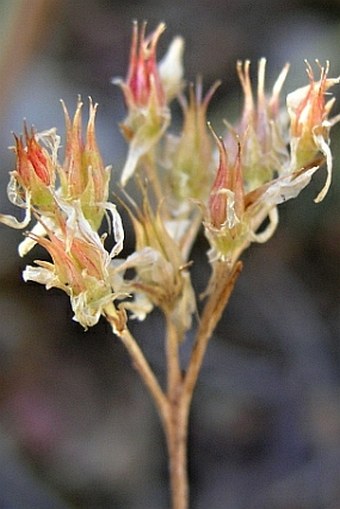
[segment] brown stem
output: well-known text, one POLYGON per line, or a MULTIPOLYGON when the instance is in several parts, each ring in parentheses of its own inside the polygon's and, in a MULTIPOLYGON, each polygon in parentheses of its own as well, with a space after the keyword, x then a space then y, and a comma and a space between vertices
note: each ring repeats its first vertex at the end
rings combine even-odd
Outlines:
MULTIPOLYGON (((114 327, 113 329, 115 334, 119 337, 126 348, 133 362, 135 368, 144 382, 154 401, 164 427, 169 420, 169 404, 167 398, 161 388, 153 372, 142 351, 138 345, 135 339, 127 328, 125 326, 122 330, 118 331, 114 327)), ((110 320, 109 316, 107 315, 108 320, 110 320)))
POLYGON ((181 381, 181 374, 179 354, 179 344, 182 338, 179 337, 177 328, 171 319, 172 318, 167 316, 166 321, 167 326, 166 341, 167 372, 168 381, 167 379, 168 393, 169 398, 176 398, 181 381))
POLYGON ((188 425, 188 408, 185 408, 184 402, 180 396, 176 400, 171 402, 170 417, 165 430, 169 457, 169 470, 170 480, 172 509, 189 509, 189 486, 187 468, 187 447, 188 425))
POLYGON ((202 314, 200 325, 197 333, 194 347, 191 356, 184 382, 183 398, 185 401, 184 407, 189 408, 193 393, 202 364, 209 340, 227 304, 237 279, 242 269, 242 264, 239 260, 231 270, 226 262, 218 261, 215 265, 210 288, 210 294, 202 314))
POLYGON ((166 344, 167 366, 168 384, 169 418, 166 424, 165 429, 169 458, 169 470, 171 491, 172 509, 188 509, 188 497, 189 489, 188 485, 187 462, 187 450, 188 420, 189 410, 183 406, 182 394, 183 392, 183 379, 181 374, 179 354, 179 344, 182 339, 179 335, 178 331, 170 316, 166 316, 167 331, 166 344))
MULTIPOLYGON (((212 277, 212 290, 203 313, 195 344, 189 363, 185 378, 173 378, 173 384, 169 386, 170 418, 167 422, 166 433, 169 456, 170 477, 172 498, 172 509, 189 509, 189 486, 187 468, 187 445, 189 412, 193 393, 209 340, 221 316, 230 296, 237 278, 243 265, 239 262, 230 270, 227 264, 222 262, 217 262, 212 277)), ((168 327, 171 326, 168 320, 168 327)))
POLYGON ((183 379, 181 374, 178 345, 181 339, 175 326, 170 317, 166 317, 167 326, 166 353, 167 357, 168 385, 167 395, 164 393, 136 341, 127 328, 124 320, 120 323, 118 319, 117 310, 107 308, 106 313, 107 319, 112 322, 113 330, 121 339, 134 363, 137 370, 154 400, 160 416, 166 438, 169 457, 169 470, 171 490, 172 509, 189 509, 189 486, 187 468, 187 445, 189 412, 193 393, 209 340, 217 324, 228 301, 242 267, 241 262, 237 262, 231 270, 227 262, 219 262, 215 264, 209 287, 209 296, 204 309, 186 374, 183 379))
POLYGON ((182 400, 182 381, 179 364, 178 348, 179 340, 175 326, 169 318, 167 322, 168 364, 168 396, 166 396, 160 387, 157 380, 136 341, 127 328, 119 331, 119 337, 126 348, 137 370, 149 391, 159 412, 166 438, 169 457, 169 469, 172 504, 172 509, 188 509, 188 498, 187 451, 188 408, 184 408, 188 403, 182 400))

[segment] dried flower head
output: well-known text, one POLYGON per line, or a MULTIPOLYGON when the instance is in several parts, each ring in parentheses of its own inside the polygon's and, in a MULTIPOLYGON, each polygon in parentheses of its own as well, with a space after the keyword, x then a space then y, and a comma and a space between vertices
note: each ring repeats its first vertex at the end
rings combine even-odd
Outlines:
POLYGON ((179 330, 185 331, 190 327, 192 314, 195 310, 195 299, 186 262, 183 258, 179 245, 170 235, 160 212, 155 214, 152 210, 146 190, 143 190, 143 204, 140 210, 136 205, 133 210, 126 206, 130 215, 135 233, 136 243, 135 251, 124 261, 116 266, 115 277, 121 277, 120 290, 135 296, 133 302, 128 301, 123 304, 125 308, 130 310, 135 318, 142 319, 156 306, 163 310, 166 315, 172 316, 173 321, 177 324, 179 330), (122 279, 128 269, 134 269, 134 277, 127 280, 122 279))
POLYGON ((328 115, 335 100, 326 101, 324 97, 327 90, 340 79, 327 79, 328 67, 321 69, 321 80, 315 83, 310 66, 308 70, 310 85, 288 95, 287 106, 291 122, 290 127, 281 122, 279 103, 279 93, 287 73, 288 67, 284 68, 274 86, 272 94, 268 100, 264 92, 264 80, 265 62, 263 58, 259 64, 257 104, 254 103, 249 74, 249 62, 237 66, 245 97, 243 114, 239 125, 235 128, 229 127, 231 133, 225 143, 214 134, 219 153, 219 164, 204 217, 205 231, 213 250, 209 253, 212 260, 217 258, 229 261, 232 265, 252 241, 264 242, 270 238, 278 223, 277 205, 289 199, 296 197, 309 182, 326 157, 328 177, 325 185, 315 200, 320 202, 327 193, 331 178, 332 160, 329 144, 329 129, 340 117, 328 121, 328 115), (258 231, 268 216, 269 222, 264 231, 258 231), (290 135, 290 152, 284 142, 290 135))
POLYGON ((329 145, 329 132, 331 127, 340 120, 340 115, 329 120, 328 116, 335 102, 335 98, 331 98, 327 102, 324 97, 329 89, 340 82, 340 77, 335 79, 328 78, 329 66, 329 62, 327 62, 325 67, 321 66, 317 60, 320 71, 320 79, 315 81, 312 68, 307 61, 307 73, 310 83, 306 86, 298 89, 287 96, 287 107, 291 122, 290 132, 291 162, 293 170, 298 170, 304 167, 311 166, 320 154, 326 159, 327 169, 327 179, 324 187, 315 199, 316 203, 322 201, 328 190, 331 183, 332 171, 332 157, 329 145))
POLYGON ((288 64, 283 68, 274 85, 270 96, 265 95, 265 75, 266 61, 263 57, 258 63, 257 94, 253 93, 252 84, 250 76, 250 61, 237 61, 237 71, 244 94, 244 105, 240 123, 234 128, 227 123, 230 131, 225 141, 227 150, 231 157, 235 157, 238 150, 238 143, 241 143, 243 152, 243 170, 248 191, 249 191, 270 180, 276 175, 281 173, 288 163, 289 159, 286 140, 287 122, 280 107, 280 93, 289 69, 288 64))
POLYGON ((265 93, 265 58, 258 62, 257 91, 253 90, 249 61, 237 62, 237 71, 244 94, 244 104, 240 120, 232 126, 226 122, 228 133, 222 139, 212 129, 213 143, 207 125, 207 108, 218 82, 203 97, 201 80, 189 88, 189 100, 180 94, 183 84, 182 54, 184 41, 178 37, 174 39, 162 61, 157 63, 157 45, 166 25, 162 23, 150 34, 146 35, 146 24, 134 23, 129 66, 126 79, 114 80, 121 86, 128 114, 121 127, 128 144, 128 153, 121 177, 123 187, 136 170, 146 170, 136 180, 141 197, 140 207, 130 198, 125 205, 135 232, 135 251, 125 258, 118 258, 123 246, 124 232, 122 222, 114 204, 109 202, 110 167, 104 165, 96 140, 95 123, 97 105, 89 101, 89 120, 84 134, 82 123, 82 103, 79 97, 73 119, 63 102, 66 130, 65 157, 61 163, 58 158, 60 139, 54 128, 39 134, 25 126, 23 136, 15 136, 16 165, 10 176, 8 194, 10 201, 25 211, 23 220, 8 215, 0 215, 0 222, 16 228, 26 228, 34 216, 36 223, 19 246, 21 256, 38 244, 46 250, 52 261, 39 260, 24 270, 24 279, 61 289, 69 295, 75 319, 86 328, 95 324, 103 314, 119 332, 125 327, 127 316, 143 319, 155 307, 159 307, 177 328, 180 337, 190 326, 195 307, 195 297, 189 274, 190 251, 202 222, 210 246, 209 261, 212 266, 212 281, 222 266, 229 275, 238 272, 237 263, 243 251, 253 242, 266 242, 278 225, 278 204, 296 197, 307 184, 323 162, 327 164, 327 181, 315 201, 322 201, 331 183, 332 163, 329 135, 330 129, 340 117, 328 118, 335 99, 326 100, 327 91, 340 80, 328 78, 329 64, 320 67, 320 80, 315 80, 311 66, 307 64, 308 85, 288 95, 285 107, 281 105, 280 96, 289 66, 283 67, 269 95, 265 93), (168 134, 161 150, 156 150, 171 121, 169 102, 177 96, 183 109, 183 125, 179 135, 168 134), (115 246, 109 251, 105 248, 105 240, 112 228, 115 246), (110 218, 108 232, 100 236, 98 231, 105 216, 110 218))
POLYGON ((121 295, 116 293, 112 287, 109 269, 111 261, 122 249, 124 233, 120 217, 114 206, 110 205, 109 210, 112 215, 111 224, 116 242, 110 253, 104 248, 104 237, 100 237, 93 229, 83 213, 79 202, 73 202, 71 206, 60 200, 56 212, 57 230, 53 231, 39 219, 45 231, 45 236, 29 232, 28 237, 43 247, 51 255, 52 263, 40 260, 35 261, 36 266, 27 266, 23 274, 24 281, 31 280, 45 285, 47 289, 54 287, 62 289, 69 295, 75 319, 85 328, 95 325, 108 306, 121 295))
POLYGON ((133 33, 130 58, 130 63, 126 81, 117 78, 112 81, 119 85, 122 89, 129 114, 121 125, 122 132, 129 143, 129 149, 127 159, 121 175, 121 184, 125 185, 134 172, 141 157, 148 153, 164 133, 170 122, 170 112, 168 106, 169 102, 178 94, 182 87, 182 66, 183 40, 178 37, 174 40, 163 60, 158 65, 156 59, 156 51, 159 38, 166 28, 164 23, 159 24, 155 31, 148 36, 145 35, 146 23, 143 23, 140 33, 136 21, 133 27, 133 33))
MULTIPOLYGON (((96 231, 99 227, 104 216, 108 193, 110 174, 110 167, 105 167, 96 142, 95 129, 95 118, 97 106, 89 100, 89 117, 85 139, 82 136, 82 126, 81 117, 82 103, 79 98, 76 111, 72 122, 64 103, 62 102, 65 116, 66 134, 65 158, 62 164, 58 161, 58 152, 60 145, 60 138, 54 129, 36 134, 33 129, 29 132, 25 124, 24 137, 15 136, 16 145, 14 149, 16 157, 16 168, 11 173, 8 188, 8 196, 11 202, 25 210, 25 218, 21 221, 11 215, 0 215, 0 222, 15 228, 26 228, 30 222, 33 210, 37 217, 43 219, 43 223, 53 229, 59 227, 55 219, 57 215, 58 206, 57 202, 61 199, 70 204, 74 201, 79 202, 84 216, 96 231)), ((22 257, 35 245, 34 235, 39 235, 43 235, 44 229, 40 221, 33 228, 33 236, 25 239, 19 246, 19 252, 22 257)))
POLYGON ((197 80, 196 87, 190 85, 188 101, 183 94, 179 97, 183 112, 183 126, 180 136, 168 135, 165 156, 165 165, 168 171, 169 195, 175 199, 177 205, 189 204, 191 199, 203 201, 207 199, 213 175, 212 169, 214 162, 212 146, 207 125, 207 109, 210 101, 216 89, 220 83, 216 82, 203 98, 202 87, 202 80, 197 80))

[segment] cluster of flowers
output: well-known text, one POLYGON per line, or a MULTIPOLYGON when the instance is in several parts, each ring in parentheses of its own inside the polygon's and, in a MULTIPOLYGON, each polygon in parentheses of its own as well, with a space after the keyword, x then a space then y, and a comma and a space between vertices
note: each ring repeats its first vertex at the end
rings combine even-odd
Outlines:
POLYGON ((135 251, 125 259, 119 257, 124 241, 123 225, 116 207, 109 199, 110 167, 105 167, 96 142, 95 119, 97 106, 90 101, 87 129, 83 136, 81 118, 82 104, 79 99, 75 115, 71 120, 64 103, 66 130, 65 156, 62 164, 58 158, 60 139, 55 129, 40 133, 25 128, 23 136, 15 138, 16 169, 11 174, 8 190, 9 200, 26 212, 21 222, 12 216, 0 215, 0 221, 12 227, 26 229, 33 217, 36 222, 19 247, 22 256, 39 243, 51 256, 51 262, 39 260, 24 270, 23 278, 64 290, 70 297, 75 320, 86 328, 97 323, 101 315, 108 316, 118 332, 125 327, 127 316, 143 319, 156 305, 169 315, 183 333, 189 328, 195 308, 195 298, 190 279, 190 249, 202 224, 210 245, 209 262, 213 265, 222 262, 231 270, 242 253, 253 242, 264 242, 273 234, 278 222, 277 205, 298 195, 321 165, 326 162, 328 179, 315 200, 322 201, 331 183, 332 159, 329 143, 329 130, 339 118, 328 119, 334 100, 325 100, 326 91, 340 80, 328 78, 328 64, 324 67, 317 64, 321 77, 315 81, 312 68, 307 64, 308 84, 287 96, 285 107, 280 104, 280 94, 289 66, 284 67, 269 95, 265 94, 265 59, 259 60, 256 95, 250 79, 250 62, 238 62, 237 70, 244 94, 244 106, 240 121, 232 126, 226 122, 226 132, 219 138, 207 121, 207 109, 218 82, 203 96, 201 82, 189 87, 188 100, 184 95, 182 56, 184 44, 180 36, 174 39, 165 57, 158 64, 156 54, 158 40, 165 28, 163 23, 147 37, 145 25, 134 24, 129 70, 125 80, 115 80, 121 87, 127 107, 127 117, 120 126, 128 145, 128 152, 120 183, 123 189, 132 176, 141 194, 140 204, 125 196, 123 200, 134 227, 136 242, 135 251), (183 109, 183 125, 180 135, 168 133, 171 120, 169 103, 177 97, 183 109), (97 233, 104 218, 108 223, 108 233, 113 233, 114 245, 109 251, 105 246, 107 234, 97 233), (268 224, 265 229, 260 229, 265 220, 268 224))

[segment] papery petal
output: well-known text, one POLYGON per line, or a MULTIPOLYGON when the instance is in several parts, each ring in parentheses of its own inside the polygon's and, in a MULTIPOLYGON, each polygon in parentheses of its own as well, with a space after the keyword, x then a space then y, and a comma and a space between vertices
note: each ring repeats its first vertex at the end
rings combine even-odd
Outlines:
POLYGON ((319 165, 306 170, 302 171, 295 176, 291 175, 276 179, 274 182, 269 185, 266 191, 264 191, 259 200, 268 209, 293 198, 297 197, 300 193, 310 182, 313 175, 319 168, 319 165))
POLYGON ((17 229, 22 229, 27 227, 31 220, 31 196, 29 192, 26 195, 25 215, 24 218, 21 222, 15 217, 11 215, 1 214, 0 215, 0 222, 12 228, 17 229))
POLYGON ((263 231, 259 232, 254 232, 250 231, 250 240, 254 242, 260 243, 264 243, 268 241, 272 236, 275 232, 278 225, 279 219, 278 211, 277 206, 269 210, 268 215, 269 223, 263 231))
POLYGON ((226 221, 223 226, 225 225, 230 229, 234 228, 240 221, 240 219, 237 215, 235 209, 235 193, 227 189, 225 192, 227 198, 226 203, 226 221))
POLYGON ((61 138, 57 133, 56 127, 51 129, 39 132, 35 134, 37 140, 43 144, 49 151, 52 163, 55 167, 58 165, 58 151, 60 147, 61 138))
POLYGON ((84 327, 85 331, 89 327, 91 327, 97 324, 100 318, 102 313, 101 309, 94 307, 89 307, 87 301, 85 294, 82 293, 76 296, 70 298, 73 313, 74 312, 73 320, 77 322, 84 327))
MULTIPOLYGON (((26 237, 18 246, 18 252, 20 257, 23 257, 31 251, 35 245, 36 245, 37 241, 30 237, 26 237)), ((31 232, 36 236, 46 236, 47 232, 45 227, 39 222, 33 226, 31 232)), ((45 224, 49 227, 53 228, 54 224, 53 220, 46 217, 45 220, 45 224)))
POLYGON ((44 267, 26 266, 22 274, 23 279, 25 282, 30 281, 45 285, 46 289, 49 289, 53 287, 57 287, 61 288, 62 286, 58 278, 53 271, 53 264, 48 264, 50 265, 50 269, 44 267))
POLYGON ((72 308, 74 312, 73 320, 79 323, 86 329, 97 324, 106 307, 113 301, 115 296, 110 292, 108 288, 103 287, 103 294, 98 296, 96 296, 96 281, 93 277, 93 287, 90 284, 90 277, 87 290, 71 297, 70 299, 72 308), (92 287, 94 291, 91 291, 92 287))
MULTIPOLYGON (((139 269, 143 270, 147 269, 149 272, 150 268, 152 271, 159 261, 164 260, 160 253, 154 249, 150 247, 144 247, 143 249, 136 251, 127 257, 125 261, 119 265, 119 272, 125 271, 131 268, 139 269)), ((155 274, 159 271, 156 269, 154 273, 155 274)))
POLYGON ((134 173, 141 157, 148 153, 161 137, 167 128, 170 121, 170 116, 168 110, 163 111, 162 123, 153 124, 152 120, 146 119, 135 132, 129 144, 127 158, 121 174, 121 183, 123 187, 134 173))
POLYGON ((169 47, 167 52, 158 65, 159 74, 168 103, 169 102, 178 95, 182 88, 183 84, 183 73, 184 73, 182 60, 184 48, 184 41, 182 37, 176 37, 174 39, 169 47))
POLYGON ((110 252, 110 258, 112 258, 120 253, 123 248, 124 238, 125 234, 121 217, 117 210, 116 206, 113 203, 107 202, 103 204, 105 210, 110 212, 112 219, 112 225, 114 238, 116 243, 113 247, 110 252))
POLYGON ((320 151, 326 158, 327 178, 324 186, 315 199, 315 203, 321 202, 327 194, 331 184, 332 178, 332 156, 330 148, 328 143, 324 140, 323 136, 319 135, 315 135, 314 138, 316 144, 320 151))
POLYGON ((144 321, 147 316, 154 308, 154 306, 150 300, 145 293, 135 292, 134 295, 133 301, 124 301, 123 305, 124 309, 125 309, 131 313, 130 316, 131 319, 136 319, 140 321, 144 321))

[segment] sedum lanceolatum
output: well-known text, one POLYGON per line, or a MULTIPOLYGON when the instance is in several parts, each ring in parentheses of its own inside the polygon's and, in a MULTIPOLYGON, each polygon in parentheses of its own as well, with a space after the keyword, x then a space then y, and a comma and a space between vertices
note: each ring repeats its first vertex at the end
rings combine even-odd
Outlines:
POLYGON ((157 43, 165 28, 163 23, 147 36, 145 24, 134 23, 129 67, 126 78, 114 80, 121 88, 128 113, 119 126, 128 146, 126 159, 118 184, 120 197, 113 202, 110 193, 110 166, 105 166, 96 141, 95 120, 97 105, 90 100, 87 127, 83 134, 81 98, 72 119, 62 101, 66 130, 64 157, 60 160, 59 149, 61 140, 55 129, 38 133, 24 125, 24 135, 15 136, 14 152, 16 161, 8 186, 8 199, 22 210, 22 219, 0 214, 0 222, 14 228, 26 230, 18 252, 22 257, 38 244, 47 251, 50 261, 38 260, 23 271, 23 278, 46 286, 60 288, 69 296, 75 320, 85 328, 94 326, 102 316, 112 325, 113 331, 123 342, 156 403, 167 438, 173 509, 186 509, 189 503, 186 464, 187 425, 191 399, 208 342, 225 307, 241 268, 240 256, 254 242, 266 242, 278 226, 278 204, 298 196, 321 166, 326 164, 327 178, 315 201, 322 201, 331 185, 332 157, 330 146, 330 130, 340 117, 329 117, 335 99, 328 99, 328 90, 339 82, 340 78, 328 78, 329 64, 323 66, 316 61, 317 77, 307 62, 307 84, 289 94, 284 103, 280 94, 290 66, 285 66, 275 82, 271 92, 267 94, 265 84, 265 58, 258 62, 256 92, 252 84, 249 61, 237 62, 237 71, 244 96, 244 105, 239 121, 232 125, 225 120, 225 130, 217 134, 207 119, 208 106, 219 83, 214 83, 204 96, 200 79, 186 91, 182 64, 183 38, 176 37, 161 61, 157 62, 157 43), (156 306, 163 312, 166 324, 166 387, 161 387, 136 340, 128 330, 129 319, 144 320, 156 306), (200 314, 197 309, 195 293, 190 280, 191 249, 202 227, 210 247, 206 257, 212 271, 202 298, 206 301, 200 314), (135 251, 124 259, 121 255, 124 241, 124 227, 116 204, 127 211, 135 233, 135 251), (180 356, 180 345, 193 322, 195 316, 196 338, 188 364, 183 367, 180 356), (180 102, 183 119, 181 132, 171 133, 171 102, 176 99, 180 102), (126 191, 134 180, 134 199, 126 191), (107 249, 107 238, 113 236, 113 247, 107 249))

